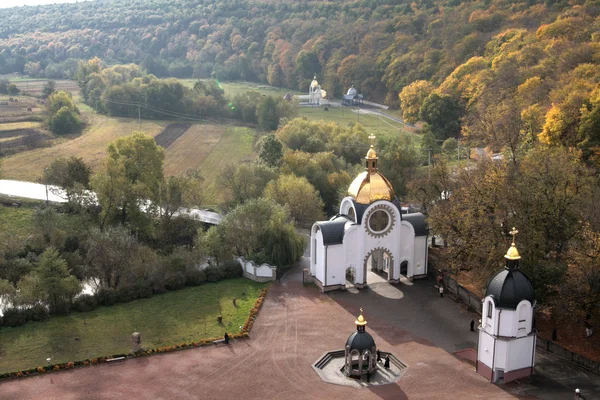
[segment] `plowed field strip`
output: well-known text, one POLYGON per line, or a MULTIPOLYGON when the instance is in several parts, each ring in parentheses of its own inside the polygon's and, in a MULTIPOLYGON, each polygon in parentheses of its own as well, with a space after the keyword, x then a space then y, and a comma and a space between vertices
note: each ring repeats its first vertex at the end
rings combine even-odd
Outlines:
POLYGON ((165 149, 172 145, 177 139, 187 132, 187 131, 192 125, 188 123, 174 123, 168 125, 164 130, 155 137, 155 140, 158 145, 164 147, 165 149))

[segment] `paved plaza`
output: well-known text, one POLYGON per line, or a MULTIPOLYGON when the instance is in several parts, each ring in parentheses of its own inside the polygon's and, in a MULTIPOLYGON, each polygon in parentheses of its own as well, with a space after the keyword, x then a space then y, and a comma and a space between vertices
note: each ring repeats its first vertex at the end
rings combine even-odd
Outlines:
POLYGON ((590 393, 600 393, 600 377, 582 371, 545 354, 538 355, 538 373, 529 382, 494 385, 475 373, 473 365, 453 355, 458 350, 474 346, 477 340, 476 334, 469 331, 469 321, 474 317, 449 297, 439 298, 432 281, 425 280, 394 286, 383 283, 375 283, 359 293, 351 291, 322 294, 312 285, 302 286, 301 279, 303 265, 298 265, 272 286, 248 340, 237 341, 229 346, 207 347, 129 360, 117 365, 101 365, 0 383, 0 398, 4 400, 45 399, 247 399, 437 399, 441 398, 484 399, 532 398, 571 399, 573 387, 581 387, 589 400, 596 398, 590 393), (311 366, 326 351, 342 348, 347 338, 355 329, 354 323, 360 307, 364 308, 368 331, 382 350, 392 352, 409 365, 399 382, 387 385, 357 388, 324 383, 311 366))

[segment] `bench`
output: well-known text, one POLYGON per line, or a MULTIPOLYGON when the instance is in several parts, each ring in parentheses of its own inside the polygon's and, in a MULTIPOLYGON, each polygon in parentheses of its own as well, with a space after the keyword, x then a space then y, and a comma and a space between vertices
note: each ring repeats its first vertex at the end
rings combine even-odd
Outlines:
POLYGON ((122 357, 118 357, 112 358, 106 360, 107 363, 113 363, 118 362, 125 361, 126 358, 123 355, 122 357))
POLYGON ((225 343, 225 339, 217 339, 219 340, 215 340, 212 342, 216 345, 225 343))

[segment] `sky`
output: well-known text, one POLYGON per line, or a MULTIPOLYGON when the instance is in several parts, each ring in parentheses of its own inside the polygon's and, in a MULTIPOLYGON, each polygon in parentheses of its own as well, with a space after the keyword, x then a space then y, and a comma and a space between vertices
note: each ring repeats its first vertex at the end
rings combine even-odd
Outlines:
POLYGON ((38 5, 48 4, 63 3, 73 3, 79 1, 77 0, 0 0, 0 8, 6 8, 18 6, 31 5, 29 6, 38 5))

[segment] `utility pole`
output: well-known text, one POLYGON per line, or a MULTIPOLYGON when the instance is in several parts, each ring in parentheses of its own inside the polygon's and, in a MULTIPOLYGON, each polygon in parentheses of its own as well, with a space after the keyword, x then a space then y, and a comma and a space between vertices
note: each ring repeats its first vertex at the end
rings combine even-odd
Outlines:
POLYGON ((48 183, 47 178, 48 172, 48 168, 47 166, 44 170, 44 178, 46 197, 46 206, 47 208, 49 203, 48 188, 48 183))
POLYGON ((459 164, 460 160, 460 140, 461 139, 457 140, 457 161, 459 164))
POLYGON ((430 180, 431 162, 431 158, 432 148, 429 148, 427 149, 428 153, 428 180, 430 180))

